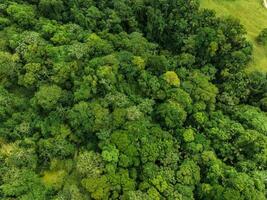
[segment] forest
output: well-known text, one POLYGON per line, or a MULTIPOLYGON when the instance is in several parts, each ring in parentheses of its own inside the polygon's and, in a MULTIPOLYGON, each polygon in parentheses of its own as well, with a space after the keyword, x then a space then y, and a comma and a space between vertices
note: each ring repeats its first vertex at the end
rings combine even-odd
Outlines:
MULTIPOLYGON (((254 46, 247 38, 246 28, 237 19, 230 17, 220 17, 212 10, 201 8, 198 0, 0 0, 0 200, 267 200, 267 72, 246 69, 253 59, 252 54, 254 46)), ((267 46, 267 27, 254 38, 258 45, 267 46)))

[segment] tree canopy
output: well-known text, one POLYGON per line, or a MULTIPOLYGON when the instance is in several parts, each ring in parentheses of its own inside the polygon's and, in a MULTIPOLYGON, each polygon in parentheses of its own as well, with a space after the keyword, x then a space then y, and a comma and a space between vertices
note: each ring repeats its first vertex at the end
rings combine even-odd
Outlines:
MULTIPOLYGON (((260 72, 247 72, 246 67, 251 59, 252 46, 246 39, 246 30, 237 20, 230 18, 218 18, 213 11, 200 9, 198 0, 77 0, 73 1, 61 0, 2 0, 0 6, 0 198, 4 200, 16 199, 25 200, 85 200, 89 199, 104 200, 111 199, 134 200, 195 200, 265 200, 267 192, 267 75, 260 72)), ((264 42, 264 31, 259 38, 259 42, 264 42)))

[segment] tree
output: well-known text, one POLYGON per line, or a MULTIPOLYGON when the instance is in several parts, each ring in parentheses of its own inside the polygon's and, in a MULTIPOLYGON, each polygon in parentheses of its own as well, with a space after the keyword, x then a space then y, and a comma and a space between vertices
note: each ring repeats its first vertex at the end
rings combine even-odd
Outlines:
POLYGON ((41 139, 38 143, 38 145, 40 157, 46 160, 58 157, 58 158, 62 158, 62 159, 73 156, 75 150, 75 146, 66 140, 58 138, 49 138, 47 139, 41 139))
POLYGON ((102 174, 104 170, 103 168, 104 164, 100 155, 92 151, 88 152, 87 151, 85 152, 81 152, 77 158, 77 163, 76 168, 79 174, 80 173, 82 176, 87 177, 97 177, 102 174))
POLYGON ((0 70, 1 84, 4 86, 8 86, 10 85, 12 81, 16 81, 13 79, 16 79, 18 70, 19 70, 20 66, 17 62, 19 61, 18 55, 15 54, 13 55, 7 52, 0 51, 0 70))
POLYGON ((29 28, 33 26, 36 20, 35 19, 35 11, 34 7, 30 5, 13 3, 6 9, 6 12, 10 15, 11 19, 17 23, 21 26, 27 28, 29 28))
POLYGON ((163 78, 166 82, 172 86, 176 86, 176 87, 180 86, 180 81, 176 73, 172 71, 167 71, 163 76, 163 78))
POLYGON ((173 101, 169 101, 167 102, 162 104, 158 106, 157 112, 159 119, 159 121, 162 125, 167 127, 168 128, 176 128, 180 126, 182 126, 186 119, 187 115, 187 114, 184 110, 184 108, 178 103, 173 101))
POLYGON ((39 91, 35 94, 35 98, 34 99, 37 105, 41 106, 43 109, 48 110, 54 109, 57 105, 57 104, 60 100, 63 94, 63 92, 61 88, 55 85, 42 85, 44 86, 40 86, 39 91))
POLYGON ((267 40, 267 29, 266 28, 262 30, 259 34, 256 39, 259 44, 264 45, 266 44, 267 40))
POLYGON ((110 187, 108 183, 107 177, 105 176, 100 176, 102 177, 94 178, 87 178, 82 180, 82 186, 89 192, 90 192, 92 198, 96 199, 97 200, 104 199, 104 200, 108 199, 110 187))
POLYGON ((251 128, 263 133, 266 132, 267 128, 267 121, 265 113, 261 112, 260 109, 257 108, 252 106, 246 105, 241 105, 237 107, 235 108, 237 109, 232 110, 231 113, 234 118, 238 120, 245 125, 251 128))
MULTIPOLYGON (((40 0, 38 7, 39 8, 41 13, 47 17, 52 18, 50 19, 62 20, 62 16, 63 12, 65 9, 64 5, 64 1, 60 0, 54 0, 50 1, 46 0, 40 0)), ((68 16, 63 16, 66 17, 68 16)))
POLYGON ((23 75, 19 76, 19 80, 18 82, 22 85, 26 87, 32 87, 37 84, 40 79, 41 79, 40 77, 42 73, 41 71, 43 71, 40 63, 27 63, 23 68, 25 69, 26 73, 23 75))
POLYGON ((5 174, 2 178, 3 178, 3 183, 0 187, 1 191, 1 195, 4 195, 2 196, 8 198, 17 197, 23 199, 41 199, 39 200, 46 198, 46 191, 40 180, 40 179, 34 172, 27 169, 22 169, 10 168, 5 174))

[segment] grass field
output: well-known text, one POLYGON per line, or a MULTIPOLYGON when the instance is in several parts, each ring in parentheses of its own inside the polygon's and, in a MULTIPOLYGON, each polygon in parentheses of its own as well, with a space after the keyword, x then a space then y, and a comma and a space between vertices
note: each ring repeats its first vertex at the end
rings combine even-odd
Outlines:
POLYGON ((267 47, 260 46, 255 42, 255 38, 263 28, 267 28, 267 9, 263 5, 263 0, 200 0, 202 8, 207 8, 214 9, 219 16, 228 16, 230 15, 239 19, 244 26, 247 30, 249 42, 250 41, 254 44, 253 60, 250 64, 249 68, 250 70, 255 69, 267 72, 267 47))

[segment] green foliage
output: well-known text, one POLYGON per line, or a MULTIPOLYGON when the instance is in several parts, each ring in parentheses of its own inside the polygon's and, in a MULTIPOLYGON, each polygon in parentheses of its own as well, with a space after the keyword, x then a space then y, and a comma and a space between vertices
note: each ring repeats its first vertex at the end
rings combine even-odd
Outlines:
POLYGON ((55 85, 50 85, 52 86, 46 85, 42 86, 41 86, 38 92, 36 92, 35 96, 36 104, 40 106, 44 109, 50 110, 54 108, 60 100, 61 97, 63 92, 61 88, 55 85))
POLYGON ((64 1, 60 0, 40 0, 38 7, 39 7, 41 13, 44 15, 53 19, 62 19, 62 17, 60 16, 64 10, 64 1))
POLYGON ((4 174, 2 178, 4 182, 5 183, 1 185, 0 190, 1 188, 1 192, 0 194, 7 198, 18 197, 18 198, 23 200, 30 199, 40 199, 40 200, 45 198, 45 189, 37 175, 32 171, 25 169, 19 170, 21 169, 15 169, 11 168, 6 174, 4 174))
POLYGON ((189 129, 185 130, 185 132, 183 134, 183 138, 185 142, 190 142, 194 141, 195 138, 194 137, 195 135, 194 130, 190 129, 189 129))
POLYGON ((59 200, 64 199, 82 200, 89 199, 155 200, 232 199, 264 199, 266 195, 267 138, 266 97, 267 75, 262 73, 246 73, 245 67, 251 57, 251 46, 245 39, 245 31, 239 22, 230 18, 224 19, 216 17, 212 11, 200 10, 198 1, 192 0, 133 1, 115 0, 77 0, 73 1, 57 0, 35 0, 27 1, 3 1, 0 6, 0 199, 42 200, 51 199, 59 200))
POLYGON ((190 185, 192 186, 198 184, 200 181, 200 170, 198 166, 194 161, 186 160, 181 164, 181 165, 178 171, 177 172, 176 177, 179 183, 183 184, 184 185, 190 185))
POLYGON ((266 44, 267 40, 267 29, 266 28, 262 30, 259 34, 256 39, 259 44, 264 45, 266 44))
POLYGON ((6 11, 11 18, 14 22, 19 23, 17 24, 23 27, 28 27, 28 28, 34 25, 35 19, 35 11, 34 7, 29 5, 23 4, 12 3, 6 10, 6 11))
POLYGON ((4 86, 8 86, 10 81, 16 78, 17 71, 18 69, 18 65, 17 60, 18 62, 18 56, 15 54, 13 54, 13 55, 7 52, 0 51, 0 70, 1 84, 4 86))
POLYGON ((186 119, 186 115, 187 115, 183 108, 180 104, 175 102, 170 101, 159 105, 158 109, 157 114, 160 118, 160 120, 162 123, 164 125, 169 128, 175 128, 178 126, 182 126, 184 122, 186 119))
POLYGON ((92 198, 97 199, 95 200, 108 199, 109 193, 109 187, 110 187, 107 182, 107 178, 106 176, 102 176, 98 178, 87 178, 82 180, 82 185, 87 191, 91 193, 92 198))
POLYGON ((92 177, 99 176, 103 171, 102 172, 103 165, 102 160, 100 156, 94 152, 90 151, 92 152, 81 152, 81 153, 77 158, 77 164, 76 169, 77 167, 77 172, 81 174, 83 176, 87 176, 92 177))
POLYGON ((267 118, 266 113, 262 112, 258 108, 246 105, 241 105, 237 107, 236 108, 236 109, 231 112, 234 118, 240 121, 250 128, 257 130, 263 133, 267 131, 267 118))
POLYGON ((180 81, 176 73, 172 71, 167 71, 163 76, 164 80, 169 84, 173 86, 177 86, 176 87, 180 86, 180 81))

